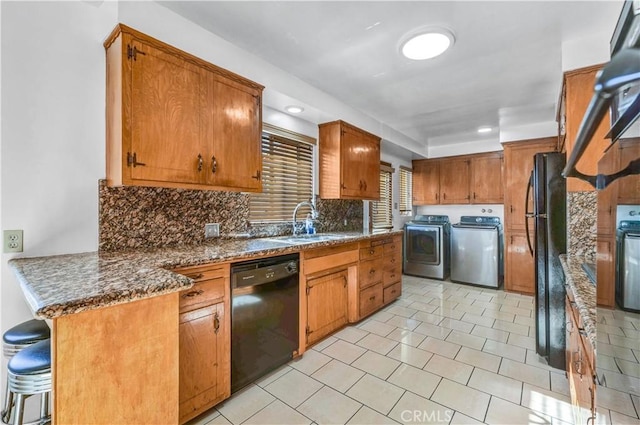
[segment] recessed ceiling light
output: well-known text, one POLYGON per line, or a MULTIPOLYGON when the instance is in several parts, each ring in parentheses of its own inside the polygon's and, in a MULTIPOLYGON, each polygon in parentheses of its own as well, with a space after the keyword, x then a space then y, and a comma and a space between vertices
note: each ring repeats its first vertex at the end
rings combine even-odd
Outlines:
POLYGON ((304 108, 300 106, 292 105, 288 106, 286 106, 285 109, 288 112, 293 114, 297 114, 300 113, 304 111, 304 108))
POLYGON ((401 44, 401 51, 404 56, 413 60, 426 60, 440 55, 452 46, 455 40, 454 36, 451 31, 441 28, 428 28, 414 34, 401 44))
POLYGON ((477 133, 488 133, 492 131, 492 128, 488 126, 482 126, 484 127, 479 127, 477 131, 479 132, 477 133))

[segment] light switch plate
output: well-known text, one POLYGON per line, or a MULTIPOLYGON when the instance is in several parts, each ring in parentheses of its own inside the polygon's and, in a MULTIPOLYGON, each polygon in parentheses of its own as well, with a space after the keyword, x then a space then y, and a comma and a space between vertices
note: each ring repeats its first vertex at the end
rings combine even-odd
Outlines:
POLYGON ((205 239, 216 237, 220 237, 220 224, 218 223, 207 223, 209 224, 205 224, 205 239))
POLYGON ((4 230, 3 235, 3 241, 4 239, 3 248, 3 252, 8 253, 23 252, 23 230, 4 230))

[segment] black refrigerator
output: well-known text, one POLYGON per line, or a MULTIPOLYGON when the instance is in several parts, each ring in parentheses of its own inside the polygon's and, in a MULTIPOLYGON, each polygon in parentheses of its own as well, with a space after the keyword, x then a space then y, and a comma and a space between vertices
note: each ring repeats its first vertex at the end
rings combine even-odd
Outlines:
POLYGON ((534 257, 536 290, 535 299, 536 352, 547 359, 549 366, 565 370, 565 295, 564 275, 558 255, 566 253, 566 179, 561 176, 566 160, 565 153, 537 153, 533 158, 533 168, 526 197, 526 227, 530 250, 534 257), (530 221, 533 221, 533 235, 530 234, 530 221), (533 207, 530 212, 531 198, 533 207))

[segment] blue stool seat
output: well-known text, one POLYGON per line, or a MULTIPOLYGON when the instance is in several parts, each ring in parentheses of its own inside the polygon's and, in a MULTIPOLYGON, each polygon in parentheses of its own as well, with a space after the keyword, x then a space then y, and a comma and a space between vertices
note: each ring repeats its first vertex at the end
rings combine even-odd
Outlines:
POLYGON ((8 371, 17 375, 26 375, 44 372, 51 368, 51 355, 50 340, 47 339, 31 345, 17 353, 8 363, 8 371))
POLYGON ((3 334, 3 341, 5 344, 20 345, 49 338, 50 336, 50 330, 45 321, 33 319, 12 327, 3 334))

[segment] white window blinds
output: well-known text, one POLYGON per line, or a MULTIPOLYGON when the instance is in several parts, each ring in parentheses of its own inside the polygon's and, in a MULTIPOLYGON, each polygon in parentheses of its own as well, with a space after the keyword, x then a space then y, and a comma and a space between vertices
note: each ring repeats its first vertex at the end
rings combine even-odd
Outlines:
MULTIPOLYGON (((308 143, 269 133, 265 131, 262 135, 262 154, 263 158, 262 175, 263 193, 250 193, 250 221, 290 221, 293 210, 299 202, 311 200, 313 192, 313 145, 308 143)), ((307 212, 300 210, 301 215, 307 212)))
POLYGON ((380 172, 380 200, 371 202, 371 220, 373 229, 389 229, 393 227, 392 216, 392 177, 393 169, 388 165, 382 162, 380 172))
POLYGON ((400 182, 399 207, 400 213, 404 215, 411 215, 412 211, 412 170, 406 167, 400 166, 400 182))

